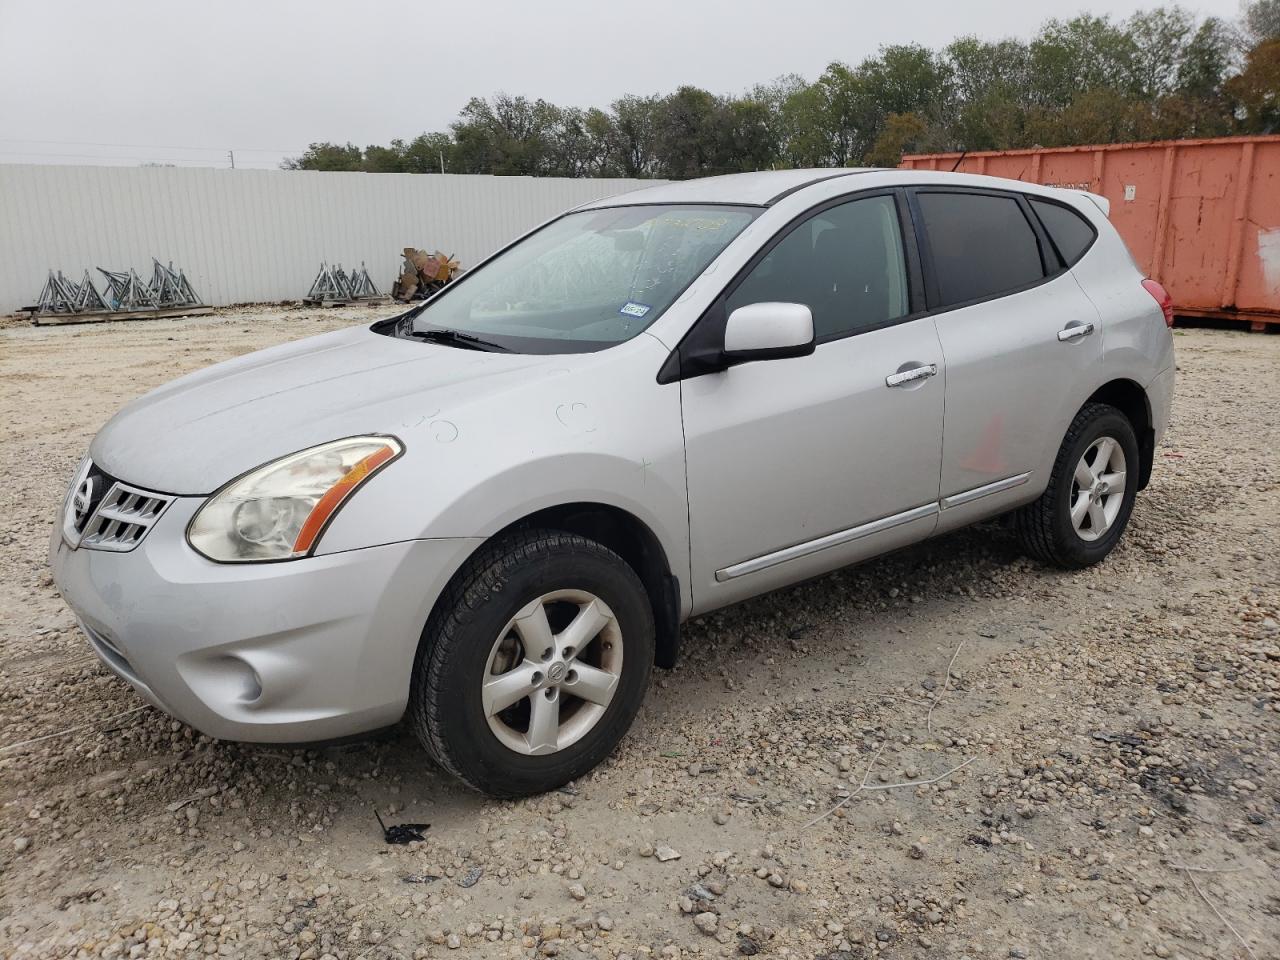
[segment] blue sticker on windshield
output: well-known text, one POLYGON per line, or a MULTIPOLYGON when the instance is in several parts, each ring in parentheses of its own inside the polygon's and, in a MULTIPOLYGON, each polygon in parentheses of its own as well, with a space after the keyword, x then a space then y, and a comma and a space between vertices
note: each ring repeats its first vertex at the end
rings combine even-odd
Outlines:
POLYGON ((650 311, 651 306, 635 302, 628 302, 619 310, 620 314, 638 318, 642 318, 650 311))

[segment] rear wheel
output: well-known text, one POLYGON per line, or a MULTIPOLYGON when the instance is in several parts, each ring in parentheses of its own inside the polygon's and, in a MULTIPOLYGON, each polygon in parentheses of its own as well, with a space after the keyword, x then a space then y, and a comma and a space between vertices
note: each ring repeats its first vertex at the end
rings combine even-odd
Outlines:
POLYGON ((413 676, 410 721, 427 750, 443 767, 477 789, 498 796, 519 796, 551 790, 589 771, 614 749, 638 713, 654 657, 655 629, 649 598, 635 572, 610 549, 580 536, 554 531, 526 531, 488 547, 471 561, 442 598, 426 629, 413 676))
POLYGON ((1127 524, 1135 500, 1139 459, 1137 439, 1129 421, 1116 407, 1095 403, 1082 407, 1069 428, 1058 453, 1048 488, 1037 501, 1021 509, 1015 516, 1015 530, 1024 549, 1035 558, 1066 568, 1079 568, 1099 562, 1114 548, 1127 524))

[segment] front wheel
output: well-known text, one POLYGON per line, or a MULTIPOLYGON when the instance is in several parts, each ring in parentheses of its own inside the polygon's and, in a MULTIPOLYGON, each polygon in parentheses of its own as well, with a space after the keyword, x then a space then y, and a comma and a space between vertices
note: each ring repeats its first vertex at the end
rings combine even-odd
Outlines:
POLYGON ((441 766, 481 792, 508 797, 544 792, 584 774, 604 759, 624 736, 640 707, 654 658, 655 630, 651 605, 637 574, 617 554, 592 540, 559 531, 524 531, 481 550, 444 594, 425 631, 412 682, 410 720, 425 748, 441 766))
POLYGON ((1137 440, 1129 420, 1117 408, 1093 402, 1082 407, 1069 428, 1058 453, 1048 487, 1039 499, 1015 513, 1015 530, 1025 551, 1038 559, 1069 569, 1080 568, 1099 562, 1109 554, 1119 540, 1131 514, 1136 496, 1139 456, 1137 440))

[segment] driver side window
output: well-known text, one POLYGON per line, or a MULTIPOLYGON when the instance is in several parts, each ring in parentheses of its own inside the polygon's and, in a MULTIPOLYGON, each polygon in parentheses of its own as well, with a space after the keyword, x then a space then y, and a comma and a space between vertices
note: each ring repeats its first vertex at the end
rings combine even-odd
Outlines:
POLYGON ((822 211, 791 230, 742 281, 727 299, 727 312, 752 303, 775 301, 806 304, 812 311, 815 337, 819 342, 839 338, 908 315, 910 307, 901 233, 895 200, 890 195, 857 199, 822 211))

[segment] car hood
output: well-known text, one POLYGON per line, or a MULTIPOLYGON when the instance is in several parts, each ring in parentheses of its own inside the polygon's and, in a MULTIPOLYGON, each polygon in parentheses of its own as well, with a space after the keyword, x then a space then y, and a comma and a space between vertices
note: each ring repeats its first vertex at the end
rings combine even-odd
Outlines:
POLYGON ((131 402, 110 419, 91 444, 90 456, 106 473, 144 488, 179 495, 205 495, 250 469, 297 450, 342 437, 370 433, 390 433, 411 414, 429 418, 447 402, 450 409, 525 381, 530 368, 551 365, 564 368, 569 357, 487 353, 394 338, 359 327, 300 340, 220 363, 174 381, 131 402))

